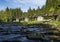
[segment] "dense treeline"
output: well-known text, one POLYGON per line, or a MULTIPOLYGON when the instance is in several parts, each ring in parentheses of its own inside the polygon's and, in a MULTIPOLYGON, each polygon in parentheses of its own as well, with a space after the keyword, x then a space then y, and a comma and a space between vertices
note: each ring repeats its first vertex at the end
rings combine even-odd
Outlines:
POLYGON ((48 13, 59 14, 60 12, 60 7, 59 9, 60 5, 60 0, 46 0, 46 4, 45 9, 47 13, 48 10, 48 13))
POLYGON ((41 7, 43 8, 41 9, 43 14, 47 16, 53 16, 53 18, 54 20, 57 16, 57 20, 60 20, 60 0, 46 0, 46 2, 45 6, 41 7))
POLYGON ((57 20, 60 20, 60 0, 48 0, 46 1, 46 5, 45 8, 46 6, 46 11, 48 11, 48 15, 56 15, 55 18, 58 14, 57 20))
POLYGON ((7 19, 13 18, 17 18, 21 17, 22 13, 22 12, 20 8, 12 9, 10 8, 9 10, 8 6, 5 10, 6 11, 0 11, 0 20, 4 20, 3 21, 7 19))
POLYGON ((20 18, 27 17, 31 16, 35 14, 36 15, 40 15, 40 10, 41 10, 38 6, 38 9, 33 9, 29 8, 27 12, 23 12, 20 8, 14 8, 16 9, 8 8, 8 7, 4 10, 6 11, 0 11, 0 20, 5 21, 6 21, 6 19, 16 18, 20 18))
MULTIPOLYGON (((35 15, 36 16, 43 15, 41 16, 47 15, 48 16, 52 15, 56 15, 57 13, 59 19, 60 11, 60 0, 46 0, 46 5, 45 5, 41 8, 38 7, 37 9, 33 9, 29 8, 27 12, 23 12, 20 8, 14 8, 16 9, 8 8, 8 7, 3 11, 4 10, 0 11, 0 21, 6 21, 6 19, 17 18, 21 18, 25 17, 34 16, 35 15)), ((54 17, 55 16, 53 16, 53 17, 54 17)))

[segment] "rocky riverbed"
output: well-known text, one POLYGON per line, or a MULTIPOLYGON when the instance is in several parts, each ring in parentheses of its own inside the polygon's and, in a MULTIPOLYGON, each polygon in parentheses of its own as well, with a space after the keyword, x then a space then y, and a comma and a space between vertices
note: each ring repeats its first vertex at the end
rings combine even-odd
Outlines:
POLYGON ((52 32, 56 30, 55 28, 51 28, 51 25, 45 24, 34 24, 26 25, 22 25, 8 24, 0 24, 0 42, 53 42, 51 41, 57 42, 58 41, 59 42, 60 38, 59 39, 60 35, 60 33, 58 33, 52 32), (58 35, 59 37, 57 37, 58 35), (56 34, 57 34, 57 35, 56 36, 56 34), (53 37, 52 38, 52 36, 53 36, 53 37), (57 38, 58 38, 58 39, 57 40, 57 38))

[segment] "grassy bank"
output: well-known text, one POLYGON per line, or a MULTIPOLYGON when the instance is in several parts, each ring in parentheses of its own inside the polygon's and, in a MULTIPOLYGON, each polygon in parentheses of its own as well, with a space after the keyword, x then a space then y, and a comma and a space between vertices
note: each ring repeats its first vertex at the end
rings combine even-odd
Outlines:
POLYGON ((21 23, 26 25, 31 24, 41 24, 43 22, 39 22, 35 20, 34 21, 30 21, 26 22, 25 21, 21 21, 21 23))
POLYGON ((30 21, 26 22, 25 21, 21 21, 22 24, 26 24, 24 23, 29 24, 37 24, 44 23, 42 24, 48 23, 46 24, 56 25, 54 24, 60 25, 60 21, 54 21, 44 22, 40 21, 42 22, 39 22, 35 20, 34 21, 30 21))
POLYGON ((60 21, 53 21, 49 22, 49 24, 53 24, 54 25, 55 24, 60 25, 60 21))

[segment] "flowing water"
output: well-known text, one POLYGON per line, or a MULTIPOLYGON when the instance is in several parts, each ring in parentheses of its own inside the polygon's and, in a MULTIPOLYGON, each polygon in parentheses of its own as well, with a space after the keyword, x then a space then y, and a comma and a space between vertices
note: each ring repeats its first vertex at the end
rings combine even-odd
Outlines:
POLYGON ((30 31, 30 33, 34 32, 38 32, 38 33, 42 32, 46 32, 47 31, 42 28, 36 28, 38 27, 34 28, 30 27, 31 28, 27 27, 29 28, 23 28, 23 27, 18 25, 16 26, 17 25, 5 24, 0 24, 0 30, 1 28, 0 33, 0 42, 8 42, 6 41, 11 42, 9 41, 14 42, 47 42, 47 41, 50 42, 48 36, 46 36, 44 37, 48 40, 46 41, 36 40, 28 39, 27 38, 25 33, 27 32, 25 31, 30 31))

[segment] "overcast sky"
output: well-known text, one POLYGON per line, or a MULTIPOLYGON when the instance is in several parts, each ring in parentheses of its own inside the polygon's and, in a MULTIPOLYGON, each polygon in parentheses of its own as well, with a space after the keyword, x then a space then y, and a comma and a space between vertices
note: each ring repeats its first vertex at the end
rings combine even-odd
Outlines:
POLYGON ((33 8, 37 9, 39 5, 40 9, 43 5, 45 5, 46 0, 0 0, 0 10, 2 10, 6 8, 6 7, 13 8, 20 8, 24 11, 27 11, 30 6, 33 10, 33 8))

